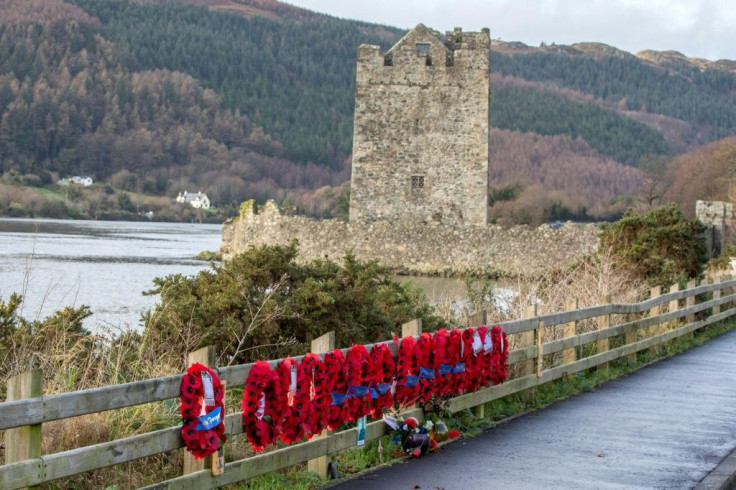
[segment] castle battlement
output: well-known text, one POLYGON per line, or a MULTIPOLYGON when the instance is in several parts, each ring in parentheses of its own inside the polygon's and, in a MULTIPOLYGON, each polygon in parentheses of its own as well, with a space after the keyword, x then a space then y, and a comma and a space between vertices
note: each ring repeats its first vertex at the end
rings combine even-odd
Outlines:
MULTIPOLYGON (((433 71, 452 71, 456 64, 460 70, 477 64, 481 68, 488 65, 488 53, 490 49, 490 37, 489 30, 485 29, 479 33, 474 32, 464 33, 459 27, 452 31, 447 31, 444 36, 437 31, 429 29, 421 24, 409 32, 390 49, 385 53, 381 52, 381 48, 376 45, 363 44, 358 47, 358 68, 374 70, 381 66, 387 67, 382 72, 385 76, 399 71, 398 75, 406 75, 401 71, 413 67, 429 67, 433 71)), ((380 84, 386 81, 375 80, 380 84)))

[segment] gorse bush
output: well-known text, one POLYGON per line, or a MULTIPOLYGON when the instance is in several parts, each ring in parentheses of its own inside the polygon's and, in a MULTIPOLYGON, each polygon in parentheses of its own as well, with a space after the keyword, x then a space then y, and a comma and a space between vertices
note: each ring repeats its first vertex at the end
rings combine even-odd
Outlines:
MULTIPOLYGON (((55 380, 59 366, 73 364, 78 367, 86 363, 93 346, 92 338, 82 324, 84 320, 92 314, 89 307, 83 305, 78 307, 65 307, 44 319, 30 321, 20 315, 23 297, 13 292, 6 301, 0 296, 0 382, 4 382, 12 376, 34 368, 41 369, 47 379, 55 380)), ((77 388, 76 380, 74 376, 64 381, 68 389, 77 388)))
POLYGON ((641 280, 652 286, 660 285, 665 287, 677 282, 698 277, 702 272, 707 259, 704 233, 706 228, 698 221, 689 219, 673 204, 654 209, 645 214, 635 214, 630 210, 625 213, 622 219, 605 227, 600 236, 600 250, 608 250, 618 260, 618 266, 629 271, 641 280))
POLYGON ((389 339, 395 333, 399 333, 402 324, 416 318, 422 318, 426 330, 432 330, 442 323, 419 289, 393 280, 386 268, 375 261, 362 262, 347 252, 341 264, 325 259, 299 264, 297 242, 286 246, 278 245, 253 248, 222 265, 216 265, 194 277, 187 277, 177 274, 155 280, 156 287, 148 294, 160 294, 161 300, 145 319, 144 341, 184 351, 207 345, 214 345, 220 357, 218 364, 222 365, 249 362, 258 358, 269 359, 308 352, 310 341, 330 331, 335 331, 336 342, 340 347, 389 339))

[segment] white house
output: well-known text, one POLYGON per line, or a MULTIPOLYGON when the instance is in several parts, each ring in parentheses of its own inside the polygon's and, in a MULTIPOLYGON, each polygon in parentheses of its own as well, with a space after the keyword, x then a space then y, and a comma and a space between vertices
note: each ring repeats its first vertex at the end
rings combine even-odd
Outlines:
POLYGON ((178 197, 176 199, 177 202, 182 203, 188 203, 193 207, 197 209, 210 209, 210 201, 206 194, 201 192, 195 193, 189 193, 185 190, 183 193, 179 193, 178 197))
POLYGON ((81 185, 85 187, 91 186, 93 183, 93 179, 88 176, 81 177, 83 176, 74 176, 72 177, 66 178, 59 181, 58 184, 63 186, 65 185, 74 184, 81 185))

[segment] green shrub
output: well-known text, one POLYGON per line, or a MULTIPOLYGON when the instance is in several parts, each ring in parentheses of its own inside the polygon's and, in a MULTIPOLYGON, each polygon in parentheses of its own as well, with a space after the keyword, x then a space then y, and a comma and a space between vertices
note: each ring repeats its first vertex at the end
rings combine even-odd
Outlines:
POLYGON ((651 286, 659 285, 668 286, 676 282, 698 277, 702 272, 707 259, 704 232, 706 227, 696 220, 690 220, 673 204, 654 209, 645 214, 635 214, 630 210, 618 221, 604 227, 600 237, 600 250, 609 250, 618 261, 619 266, 628 270, 651 286))
POLYGON ((216 265, 192 278, 176 274, 154 280, 156 288, 148 293, 161 295, 161 300, 145 318, 144 341, 186 351, 206 345, 214 345, 221 358, 219 365, 248 362, 259 358, 271 359, 308 352, 310 341, 330 331, 335 331, 337 345, 341 347, 390 339, 394 333, 399 333, 402 324, 416 318, 422 318, 425 330, 436 328, 441 322, 420 290, 394 281, 386 268, 375 261, 361 262, 348 252, 340 265, 324 258, 304 264, 297 261, 298 252, 296 241, 287 246, 276 245, 253 248, 221 265, 216 265))

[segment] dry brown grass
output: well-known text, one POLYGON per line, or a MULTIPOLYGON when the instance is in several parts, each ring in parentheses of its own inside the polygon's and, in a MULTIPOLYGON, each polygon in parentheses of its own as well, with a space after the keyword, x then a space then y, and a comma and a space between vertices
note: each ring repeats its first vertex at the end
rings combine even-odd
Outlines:
MULTIPOLYGON (((541 315, 567 311, 572 301, 577 300, 577 308, 584 308, 604 304, 609 297, 613 303, 629 303, 641 301, 645 296, 648 290, 641 284, 615 266, 614 258, 605 251, 600 251, 597 257, 586 261, 567 271, 551 270, 543 277, 531 278, 520 278, 507 286, 513 291, 503 305, 484 292, 479 294, 470 293, 471 299, 461 304, 450 299, 440 300, 437 306, 437 312, 450 323, 456 325, 469 325, 468 319, 475 313, 484 310, 488 313, 486 323, 490 325, 522 318, 528 315, 531 307, 536 307, 536 315, 541 315)), ((563 338, 563 324, 545 328, 543 342, 563 338)), ((578 322, 577 334, 588 332, 598 328, 597 318, 578 322)), ((520 334, 509 335, 510 350, 517 348, 520 342, 520 334)), ((558 363, 560 354, 546 358, 545 365, 558 363)), ((612 325, 624 320, 615 314, 611 319, 612 325)), ((482 290, 483 285, 476 285, 476 290, 482 290)))
MULTIPOLYGON (((181 352, 163 349, 158 345, 141 343, 136 333, 101 329, 94 336, 70 331, 70 325, 64 322, 65 315, 61 314, 53 318, 60 321, 47 321, 36 324, 32 332, 17 338, 12 344, 7 361, 0 370, 2 386, 6 386, 8 378, 34 367, 41 371, 44 379, 43 394, 48 395, 171 375, 183 371, 185 360, 181 352)), ((179 424, 178 403, 174 400, 143 405, 44 423, 42 430, 42 454, 51 454, 110 441, 179 424)), ((103 469, 55 482, 61 488, 103 488, 114 483, 119 489, 134 488, 181 474, 181 450, 138 461, 103 469)), ((0 464, 4 463, 4 451, 0 451, 0 464)))

